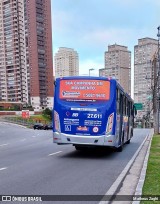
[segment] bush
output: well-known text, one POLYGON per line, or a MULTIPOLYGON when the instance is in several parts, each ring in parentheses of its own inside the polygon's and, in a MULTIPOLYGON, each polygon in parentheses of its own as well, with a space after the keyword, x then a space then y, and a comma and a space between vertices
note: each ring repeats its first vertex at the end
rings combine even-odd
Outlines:
POLYGON ((52 119, 52 110, 51 110, 48 108, 46 108, 42 113, 44 116, 49 118, 52 119))

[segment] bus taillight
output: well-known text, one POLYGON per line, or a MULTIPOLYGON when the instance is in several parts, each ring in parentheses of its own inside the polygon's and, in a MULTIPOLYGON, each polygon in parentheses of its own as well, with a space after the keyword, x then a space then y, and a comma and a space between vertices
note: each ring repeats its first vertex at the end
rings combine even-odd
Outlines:
POLYGON ((106 134, 110 134, 112 131, 113 125, 114 113, 110 114, 110 116, 108 118, 108 120, 106 130, 106 134))
POLYGON ((60 124, 59 115, 54 109, 54 118, 55 130, 59 132, 61 132, 60 124))

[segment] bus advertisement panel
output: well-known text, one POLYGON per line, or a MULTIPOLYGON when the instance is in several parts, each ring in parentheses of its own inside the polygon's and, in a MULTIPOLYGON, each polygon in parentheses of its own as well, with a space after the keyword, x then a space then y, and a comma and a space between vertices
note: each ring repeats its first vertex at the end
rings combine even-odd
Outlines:
POLYGON ((110 92, 110 83, 109 81, 95 80, 61 80, 60 83, 60 89, 59 98, 62 99, 67 99, 88 100, 109 100, 110 92))

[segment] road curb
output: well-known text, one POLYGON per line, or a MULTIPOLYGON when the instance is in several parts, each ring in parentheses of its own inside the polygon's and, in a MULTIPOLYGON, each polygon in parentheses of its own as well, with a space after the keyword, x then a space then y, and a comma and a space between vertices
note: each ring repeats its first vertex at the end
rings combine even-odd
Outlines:
POLYGON ((28 129, 28 128, 22 125, 17 124, 9 122, 6 122, 0 121, 0 123, 9 124, 10 124, 21 127, 27 129, 28 129))
MULTIPOLYGON (((146 175, 148 161, 149 157, 151 144, 152 142, 153 134, 149 136, 151 137, 150 143, 148 148, 147 153, 145 157, 143 165, 140 176, 139 181, 136 188, 135 195, 136 196, 140 196, 142 195, 142 191, 146 175)), ((142 201, 133 201, 132 204, 138 204, 142 201)))
POLYGON ((116 195, 117 190, 119 189, 126 176, 134 162, 139 153, 143 146, 146 141, 150 135, 151 134, 147 135, 138 149, 133 156, 124 169, 113 184, 112 185, 108 191, 106 193, 102 199, 99 203, 100 204, 108 204, 113 201, 106 201, 105 199, 106 195, 107 197, 111 196, 110 197, 113 195, 116 195))

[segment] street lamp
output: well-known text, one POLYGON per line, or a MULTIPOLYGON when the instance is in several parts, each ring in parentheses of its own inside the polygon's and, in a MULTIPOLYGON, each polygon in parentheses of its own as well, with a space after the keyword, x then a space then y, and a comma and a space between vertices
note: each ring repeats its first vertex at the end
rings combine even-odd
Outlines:
POLYGON ((158 117, 158 134, 160 131, 160 123, 159 125, 160 121, 160 114, 159 116, 160 110, 160 88, 159 90, 160 86, 160 51, 159 53, 160 45, 160 26, 158 26, 157 30, 158 28, 158 35, 157 33, 158 41, 158 54, 157 52, 158 56, 158 115, 157 113, 158 117))
POLYGON ((96 70, 94 68, 90 68, 89 71, 89 77, 90 75, 90 71, 96 70))

